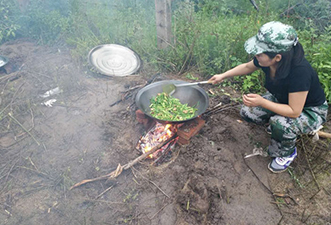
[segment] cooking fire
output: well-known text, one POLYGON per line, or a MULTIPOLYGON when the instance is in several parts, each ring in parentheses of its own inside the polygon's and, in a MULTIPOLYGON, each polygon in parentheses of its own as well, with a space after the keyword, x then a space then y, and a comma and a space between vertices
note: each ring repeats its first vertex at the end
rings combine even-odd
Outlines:
MULTIPOLYGON (((163 125, 163 124, 157 122, 154 127, 147 132, 146 135, 142 136, 138 142, 137 149, 142 151, 142 153, 145 153, 149 151, 154 147, 161 143, 165 143, 169 140, 176 134, 177 130, 177 126, 175 125, 167 124, 163 125)), ((149 156, 152 157, 152 155, 149 156)))
MULTIPOLYGON (((140 138, 136 147, 137 150, 143 154, 150 151, 157 146, 161 144, 162 146, 156 151, 147 157, 153 160, 153 164, 157 164, 161 163, 171 157, 171 153, 174 148, 176 143, 180 145, 184 145, 189 144, 190 138, 196 134, 202 128, 206 121, 198 117, 193 120, 182 123, 163 124, 156 121, 152 119, 147 116, 141 111, 137 110, 136 114, 138 122, 144 124, 155 124, 148 131, 145 135, 140 138)), ((146 125, 145 128, 149 128, 146 125)))
POLYGON ((178 129, 178 125, 176 124, 162 124, 158 122, 156 122, 154 126, 143 136, 139 140, 136 148, 141 152, 144 154, 150 151, 157 146, 161 144, 163 144, 163 146, 153 153, 148 156, 150 159, 154 159, 156 163, 160 158, 167 154, 173 147, 176 143, 178 139, 176 135, 178 129))

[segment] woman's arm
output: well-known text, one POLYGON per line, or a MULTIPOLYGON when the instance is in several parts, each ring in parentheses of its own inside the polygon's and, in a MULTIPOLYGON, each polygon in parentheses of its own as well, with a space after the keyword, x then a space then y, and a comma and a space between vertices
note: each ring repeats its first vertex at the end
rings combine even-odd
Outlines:
POLYGON ((227 78, 240 75, 246 75, 251 73, 255 71, 260 68, 255 66, 253 60, 252 61, 245 63, 239 65, 221 74, 217 74, 210 78, 209 81, 214 84, 221 82, 226 78, 227 78))
POLYGON ((299 92, 289 93, 289 103, 287 104, 282 104, 273 102, 266 99, 265 99, 259 95, 255 94, 251 94, 243 95, 243 101, 245 105, 251 107, 256 106, 260 106, 269 110, 275 113, 286 117, 297 118, 301 113, 303 109, 308 93, 308 91, 302 91, 304 92, 299 92))

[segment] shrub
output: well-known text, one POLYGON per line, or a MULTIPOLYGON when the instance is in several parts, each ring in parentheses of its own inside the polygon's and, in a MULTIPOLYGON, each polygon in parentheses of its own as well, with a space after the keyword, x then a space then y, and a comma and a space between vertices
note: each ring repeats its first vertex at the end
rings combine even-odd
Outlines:
POLYGON ((17 16, 15 16, 19 13, 17 12, 18 8, 14 1, 10 0, 0 0, 0 21, 1 19, 0 28, 0 44, 13 38, 16 36, 16 32, 20 27, 17 21, 17 16))
MULTIPOLYGON (((190 1, 176 0, 172 1, 172 22, 173 42, 168 49, 162 50, 157 49, 155 17, 155 6, 148 0, 110 0, 96 0, 92 2, 76 0, 61 0, 57 1, 43 0, 31 0, 28 10, 21 15, 17 11, 17 6, 11 0, 0 0, 0 16, 6 19, 0 25, 0 41, 8 40, 19 33, 25 37, 31 37, 44 44, 56 43, 58 41, 66 41, 72 48, 72 56, 86 63, 86 56, 89 50, 99 44, 115 43, 130 47, 140 55, 145 64, 151 65, 156 70, 162 70, 179 74, 192 71, 197 72, 206 77, 225 71, 252 58, 245 51, 243 46, 245 41, 256 33, 261 25, 272 20, 279 20, 283 22, 292 24, 296 28, 300 27, 300 42, 304 45, 308 59, 317 71, 328 99, 331 103, 330 82, 330 54, 331 50, 330 37, 330 27, 326 30, 322 29, 329 21, 328 7, 327 0, 319 0, 318 5, 313 7, 312 11, 320 11, 319 14, 314 14, 311 19, 307 19, 312 12, 305 11, 303 7, 309 6, 316 1, 312 0, 294 5, 289 1, 282 0, 271 2, 256 1, 259 7, 259 13, 255 10, 251 3, 245 0, 236 1, 226 0, 206 0, 202 1, 194 0, 190 1), (287 14, 282 13, 293 6, 295 10, 289 10, 287 14), (288 14, 289 18, 283 16, 288 14)), ((263 92, 263 74, 258 72, 242 77, 236 77, 229 80, 244 92, 263 92)))
MULTIPOLYGON (((61 39, 66 32, 70 26, 70 15, 68 11, 63 9, 59 8, 58 4, 52 5, 49 1, 36 0, 30 2, 29 6, 26 11, 22 13, 21 20, 22 28, 20 31, 23 36, 32 38, 39 41, 42 44, 48 44, 53 43, 61 39)), ((59 3, 63 2, 63 0, 59 3)))
POLYGON ((326 30, 321 34, 317 34, 321 32, 311 26, 309 29, 303 30, 299 32, 299 38, 300 42, 304 47, 307 60, 311 63, 312 67, 317 71, 320 81, 326 95, 328 102, 331 103, 331 43, 331 26, 324 29, 326 30))

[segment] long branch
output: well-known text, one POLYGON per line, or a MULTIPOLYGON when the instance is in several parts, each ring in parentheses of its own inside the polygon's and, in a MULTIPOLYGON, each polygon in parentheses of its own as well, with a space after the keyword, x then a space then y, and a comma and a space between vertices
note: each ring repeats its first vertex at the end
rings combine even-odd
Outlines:
POLYGON ((162 147, 164 143, 160 143, 154 147, 149 151, 145 153, 133 160, 122 166, 119 164, 116 170, 111 172, 111 173, 94 178, 90 179, 87 179, 73 185, 70 189, 71 190, 84 184, 96 181, 101 180, 112 178, 115 178, 120 175, 123 170, 126 170, 130 168, 139 162, 146 158, 151 154, 152 154, 162 147))

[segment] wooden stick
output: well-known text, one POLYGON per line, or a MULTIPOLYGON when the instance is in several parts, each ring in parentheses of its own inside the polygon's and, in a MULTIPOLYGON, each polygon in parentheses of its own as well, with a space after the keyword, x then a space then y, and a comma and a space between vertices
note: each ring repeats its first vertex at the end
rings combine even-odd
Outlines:
POLYGON ((101 196, 107 192, 111 189, 112 189, 114 185, 112 186, 111 186, 98 195, 94 200, 96 200, 101 197, 101 196))
POLYGON ((69 190, 71 190, 84 184, 100 180, 106 179, 115 178, 121 174, 123 170, 126 170, 130 168, 142 160, 146 158, 151 154, 152 154, 158 150, 160 148, 161 148, 164 143, 162 143, 164 142, 160 143, 154 147, 149 151, 145 153, 133 160, 123 166, 122 167, 119 163, 116 170, 108 174, 95 178, 91 179, 87 179, 73 185, 69 190))
POLYGON ((143 84, 142 84, 135 86, 123 91, 120 92, 122 93, 126 93, 136 89, 139 88, 146 86, 147 82, 147 81, 143 84))
POLYGON ((163 141, 162 143, 160 143, 154 147, 149 151, 145 153, 137 158, 124 165, 123 168, 125 170, 131 168, 131 167, 147 157, 151 154, 153 154, 155 152, 165 144, 163 141))
POLYGON ((201 115, 209 115, 211 113, 215 113, 220 112, 224 110, 230 109, 240 104, 236 102, 233 103, 223 105, 221 104, 219 104, 215 106, 215 107, 208 110, 201 115))
POLYGON ((321 189, 319 184, 315 176, 315 174, 312 169, 311 165, 308 158, 305 146, 303 140, 301 140, 302 144, 302 148, 304 152, 305 158, 308 165, 308 167, 315 183, 318 189, 318 191, 312 196, 310 198, 311 200, 314 196, 315 197, 316 194, 320 192, 321 189))
POLYGON ((264 184, 257 175, 254 171, 248 164, 246 161, 245 157, 244 156, 243 154, 243 159, 245 160, 243 160, 245 164, 250 170, 260 183, 268 192, 274 196, 274 194, 271 189, 264 184))
POLYGON ((8 114, 10 118, 11 117, 23 130, 29 134, 38 145, 40 145, 40 144, 35 138, 22 124, 9 112, 8 114))
POLYGON ((1 77, 0 76, 0 81, 3 80, 8 79, 6 78, 14 77, 12 76, 16 75, 16 73, 12 73, 12 74, 5 75, 1 77))
MULTIPOLYGON (((138 171, 136 172, 139 172, 140 176, 144 179, 152 184, 160 191, 167 197, 170 198, 169 195, 168 195, 158 186, 152 181, 145 177, 138 171)), ((130 169, 135 170, 137 170, 133 167, 130 169)))
POLYGON ((331 133, 323 132, 324 131, 319 131, 316 133, 320 136, 318 137, 326 138, 330 138, 331 140, 331 133))
POLYGON ((168 203, 166 204, 159 210, 150 218, 149 217, 150 220, 154 219, 155 216, 159 214, 162 210, 170 204, 172 203, 168 203))

